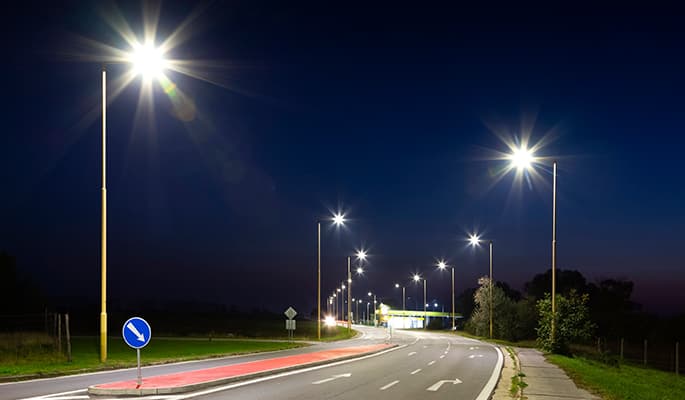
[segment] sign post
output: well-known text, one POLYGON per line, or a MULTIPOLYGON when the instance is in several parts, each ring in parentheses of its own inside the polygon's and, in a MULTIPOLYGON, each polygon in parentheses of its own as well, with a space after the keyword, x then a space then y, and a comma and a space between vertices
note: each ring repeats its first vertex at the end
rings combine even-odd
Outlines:
POLYGON ((294 337, 294 331, 296 328, 296 322, 293 318, 297 315, 297 312, 291 307, 289 307, 284 313, 287 318, 286 323, 286 330, 288 330, 288 337, 291 341, 294 337))
POLYGON ((149 342, 151 338, 151 329, 149 324, 143 319, 139 317, 132 317, 125 322, 122 329, 122 335, 126 344, 137 351, 137 385, 142 386, 141 360, 140 353, 140 349, 146 346, 149 342))

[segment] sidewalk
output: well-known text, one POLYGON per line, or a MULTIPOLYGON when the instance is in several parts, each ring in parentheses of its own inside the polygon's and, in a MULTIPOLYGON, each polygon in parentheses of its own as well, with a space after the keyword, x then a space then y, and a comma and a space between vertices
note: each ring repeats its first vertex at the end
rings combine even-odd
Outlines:
POLYGON ((346 360, 376 353, 395 347, 396 345, 381 344, 375 345, 341 348, 288 356, 242 363, 207 369, 143 378, 142 385, 138 386, 135 379, 125 381, 96 385, 88 388, 88 393, 92 395, 106 395, 110 396, 127 395, 146 395, 182 393, 232 382, 270 375, 292 370, 346 360))
MULTIPOLYGON (((523 389, 523 398, 530 400, 591 400, 602 399, 580 388, 558 367, 548 362, 539 350, 526 348, 514 348, 520 365, 521 371, 526 376, 522 379, 528 386, 523 389)), ((511 399, 509 392, 511 377, 515 375, 514 364, 506 349, 502 349, 506 359, 502 374, 493 398, 494 400, 511 399)))

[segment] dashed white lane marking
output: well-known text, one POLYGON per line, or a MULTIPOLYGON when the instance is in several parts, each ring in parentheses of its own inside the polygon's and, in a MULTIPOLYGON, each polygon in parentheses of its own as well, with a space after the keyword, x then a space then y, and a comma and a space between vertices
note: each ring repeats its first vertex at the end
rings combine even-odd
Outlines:
POLYGON ((434 360, 430 362, 429 361, 428 366, 434 365, 433 364, 437 361, 434 360))
POLYGON ((467 358, 472 359, 477 358, 481 358, 484 356, 481 354, 477 354, 475 355, 469 355, 469 357, 467 358))
POLYGON ((418 353, 416 352, 411 352, 407 354, 409 355, 407 356, 412 356, 418 353))
POLYGON ((476 350, 480 348, 476 346, 471 346, 473 347, 469 347, 469 350, 476 350))
POLYGON ((381 391, 385 390, 393 386, 398 383, 399 383, 399 380, 394 380, 396 381, 391 382, 388 384, 380 388, 381 391))
POLYGON ((440 356, 440 359, 442 359, 446 356, 444 354, 440 356))
POLYGON ((424 345, 423 348, 425 349, 429 346, 426 345, 424 345))
POLYGON ((412 375, 413 375, 421 371, 422 369, 420 368, 418 369, 417 369, 410 373, 412 375))

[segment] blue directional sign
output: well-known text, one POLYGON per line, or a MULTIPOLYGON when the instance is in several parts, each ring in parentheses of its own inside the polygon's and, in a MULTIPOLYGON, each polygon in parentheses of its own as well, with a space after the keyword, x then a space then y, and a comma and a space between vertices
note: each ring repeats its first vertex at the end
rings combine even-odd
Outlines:
POLYGON ((151 329, 149 324, 143 319, 139 317, 134 317, 127 320, 123 325, 122 332, 123 337, 126 344, 135 349, 139 349, 146 346, 149 342, 151 337, 151 329))

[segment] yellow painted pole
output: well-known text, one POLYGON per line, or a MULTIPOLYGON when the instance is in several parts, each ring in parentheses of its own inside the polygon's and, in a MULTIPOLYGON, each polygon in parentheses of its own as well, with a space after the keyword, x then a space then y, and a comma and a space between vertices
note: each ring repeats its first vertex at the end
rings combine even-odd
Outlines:
POLYGON ((100 326, 100 360, 104 363, 107 359, 107 323, 106 300, 106 292, 107 250, 106 246, 107 242, 106 234, 107 234, 106 183, 106 70, 103 65, 102 74, 102 178, 101 201, 101 303, 100 326))

